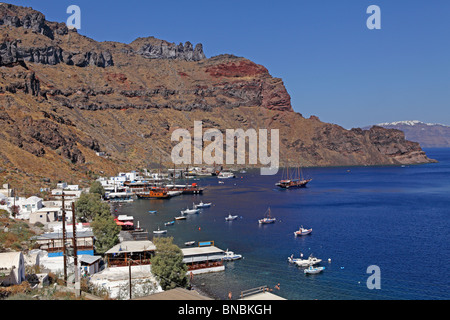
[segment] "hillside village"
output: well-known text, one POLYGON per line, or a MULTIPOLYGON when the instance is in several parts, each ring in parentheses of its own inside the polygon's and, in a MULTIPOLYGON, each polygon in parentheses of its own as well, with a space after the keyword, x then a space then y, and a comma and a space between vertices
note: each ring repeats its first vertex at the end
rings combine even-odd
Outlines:
MULTIPOLYGON (((5 183, 0 191, 0 299, 18 296, 22 299, 28 294, 42 299, 134 299, 207 300, 211 298, 193 289, 188 281, 196 274, 223 271, 228 252, 216 247, 212 240, 190 247, 181 249, 171 243, 171 238, 150 237, 149 233, 134 222, 134 216, 117 214, 117 207, 133 201, 139 197, 162 193, 167 197, 174 197, 183 194, 198 194, 204 191, 197 183, 188 183, 189 178, 233 173, 215 168, 195 168, 170 169, 165 172, 134 171, 120 173, 116 176, 99 178, 86 188, 61 182, 55 188, 41 190, 43 197, 36 196, 24 197, 15 194, 15 189, 5 183), (152 272, 159 249, 182 253, 182 260, 175 264, 172 274, 179 274, 177 279, 168 279, 163 275, 152 272), (182 178, 185 184, 174 184, 182 178), (96 211, 88 214, 84 211, 96 211)), ((266 286, 250 289, 248 295, 270 295, 270 299, 282 299, 270 293, 266 286)), ((172 271, 161 270, 165 274, 172 271)))
MULTIPOLYGON (((82 289, 109 299, 129 299, 159 293, 164 291, 151 271, 150 258, 155 255, 156 246, 149 238, 148 233, 133 225, 132 217, 116 216, 114 220, 120 230, 117 243, 106 251, 100 254, 96 247, 96 239, 90 221, 80 223, 72 211, 82 196, 93 192, 90 188, 82 188, 62 182, 57 184, 56 188, 49 190, 40 190, 47 194, 46 199, 37 196, 23 197, 14 194, 14 189, 6 183, 0 191, 0 240, 0 298, 10 296, 6 288, 19 287, 26 283, 31 285, 25 288, 44 288, 50 285, 72 289, 76 297, 87 296, 95 299, 99 298, 85 292, 81 293, 82 289), (30 237, 18 243, 8 243, 7 239, 16 223, 21 223, 21 228, 29 230, 30 237), (81 279, 75 279, 75 268, 80 272, 76 275, 81 279), (74 256, 74 244, 77 250, 77 257, 74 256), (64 249, 66 249, 66 262, 64 262, 64 249), (129 219, 126 224, 121 219, 129 219), (64 247, 63 234, 66 234, 64 247), (132 283, 132 296, 129 289, 132 283), (74 232, 76 236, 76 244, 74 240, 74 232)), ((134 171, 107 178, 100 178, 94 184, 102 190, 97 195, 103 203, 108 205, 111 217, 114 217, 114 208, 122 202, 133 201, 134 192, 129 184, 156 183, 168 179, 168 175, 153 173, 138 173, 134 171)), ((195 293, 193 297, 207 298, 195 293)), ((184 288, 177 288, 178 292, 184 288)))

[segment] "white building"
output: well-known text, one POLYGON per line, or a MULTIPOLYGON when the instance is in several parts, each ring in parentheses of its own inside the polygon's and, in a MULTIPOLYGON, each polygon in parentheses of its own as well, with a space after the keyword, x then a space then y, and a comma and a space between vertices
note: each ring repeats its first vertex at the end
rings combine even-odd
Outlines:
POLYGON ((7 252, 5 253, 0 253, 0 285, 5 286, 21 284, 25 279, 25 267, 24 258, 22 252, 7 252))
POLYGON ((43 224, 46 225, 49 223, 57 221, 60 215, 62 216, 62 211, 60 207, 44 207, 34 212, 30 213, 29 221, 32 225, 38 222, 43 224))
POLYGON ((64 189, 58 188, 56 189, 52 189, 51 193, 52 193, 53 196, 61 196, 63 193, 64 191, 65 199, 65 200, 72 199, 76 199, 80 197, 82 193, 82 190, 66 190, 64 189))
POLYGON ((29 219, 31 213, 37 211, 43 207, 43 199, 35 196, 27 198, 23 197, 10 197, 6 199, 2 199, 5 204, 4 206, 0 207, 1 208, 8 211, 11 215, 12 211, 12 207, 15 205, 18 209, 18 214, 14 217, 17 219, 29 219))
POLYGON ((3 184, 2 189, 0 189, 0 196, 4 195, 6 197, 12 197, 13 195, 13 189, 11 189, 9 184, 3 184))

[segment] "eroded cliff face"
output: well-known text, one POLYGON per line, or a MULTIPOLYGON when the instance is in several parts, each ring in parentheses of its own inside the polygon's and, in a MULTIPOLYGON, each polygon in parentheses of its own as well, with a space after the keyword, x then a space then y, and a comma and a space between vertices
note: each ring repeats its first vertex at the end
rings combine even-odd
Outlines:
POLYGON ((170 154, 174 143, 170 141, 172 132, 179 128, 192 129, 195 121, 203 121, 204 129, 280 129, 280 162, 295 165, 315 166, 366 165, 425 163, 430 161, 417 143, 406 141, 401 131, 378 128, 346 130, 339 126, 321 122, 316 116, 306 119, 292 109, 290 97, 281 79, 272 77, 266 68, 247 59, 230 55, 206 58, 201 43, 194 46, 188 42, 178 45, 151 37, 138 39, 130 44, 111 42, 97 42, 68 29, 65 24, 46 21, 44 15, 29 8, 0 4, 0 143, 0 178, 12 182, 26 181, 35 185, 41 185, 43 181, 67 180, 77 183, 97 174, 114 174, 121 170, 130 170, 157 165, 161 156, 164 164, 171 167, 170 154), (100 158, 96 154, 100 150, 110 155, 108 159, 100 158))

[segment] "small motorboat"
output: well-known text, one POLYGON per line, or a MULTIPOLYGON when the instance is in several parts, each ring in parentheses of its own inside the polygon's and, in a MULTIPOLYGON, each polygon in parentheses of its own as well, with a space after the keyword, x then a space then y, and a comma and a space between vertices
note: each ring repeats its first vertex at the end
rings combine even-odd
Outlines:
POLYGON ((195 241, 190 241, 183 243, 187 246, 191 246, 195 244, 195 241))
POLYGON ((297 265, 298 266, 303 267, 307 267, 315 265, 320 263, 322 260, 312 256, 311 254, 308 259, 294 258, 293 259, 293 255, 290 256, 292 257, 288 257, 288 261, 297 265))
POLYGON ((186 210, 182 210, 181 213, 182 215, 187 214, 194 214, 199 213, 200 209, 191 209, 187 208, 186 210))
POLYGON ((167 222, 166 221, 165 226, 170 226, 175 224, 175 221, 169 221, 171 222, 167 222))
POLYGON ((295 231, 294 234, 296 236, 301 236, 310 234, 312 232, 312 228, 310 229, 306 229, 302 227, 304 226, 301 226, 298 231, 295 231))
POLYGON ((230 214, 229 213, 229 217, 228 215, 225 219, 227 221, 232 221, 237 219, 238 217, 239 216, 235 215, 234 216, 230 214))
POLYGON ((148 211, 148 213, 152 214, 156 214, 157 213, 156 209, 155 211, 148 211))
POLYGON ((304 268, 304 273, 307 274, 317 274, 321 272, 326 268, 324 267, 316 267, 310 266, 309 268, 305 269, 304 268))
POLYGON ((173 218, 176 220, 186 220, 186 216, 182 216, 184 215, 173 218))
POLYGON ((230 171, 224 171, 220 172, 218 176, 217 177, 217 178, 222 179, 226 179, 235 178, 235 175, 230 171))
POLYGON ((206 203, 200 202, 199 204, 195 204, 193 205, 194 209, 201 208, 206 208, 211 207, 212 203, 206 203))
POLYGON ((237 260, 242 258, 242 255, 238 254, 233 253, 235 252, 230 251, 229 252, 227 248, 225 255, 223 258, 223 261, 232 261, 237 260))
POLYGON ((226 183, 222 181, 218 181, 219 184, 223 184, 226 183))
POLYGON ((160 230, 159 226, 158 228, 159 229, 152 232, 155 234, 163 234, 167 233, 167 230, 160 230))

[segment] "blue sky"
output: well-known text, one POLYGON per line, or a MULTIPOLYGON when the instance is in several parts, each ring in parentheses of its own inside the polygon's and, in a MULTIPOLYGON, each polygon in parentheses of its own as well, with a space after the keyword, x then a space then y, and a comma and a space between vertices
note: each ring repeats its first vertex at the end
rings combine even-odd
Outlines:
POLYGON ((272 76, 282 78, 291 97, 294 110, 306 116, 315 115, 324 121, 338 124, 346 128, 358 127, 377 123, 404 120, 415 120, 450 124, 450 1, 446 0, 294 0, 290 1, 244 0, 217 1, 213 0, 166 1, 43 0, 9 1, 14 4, 32 7, 44 13, 49 21, 65 22, 70 15, 65 12, 68 6, 74 4, 81 8, 81 33, 98 41, 110 40, 129 43, 138 37, 152 36, 172 42, 202 42, 207 57, 225 53, 245 57, 266 67, 272 76), (370 15, 366 13, 368 5, 378 5, 381 10, 381 30, 369 30, 365 24, 370 15))

